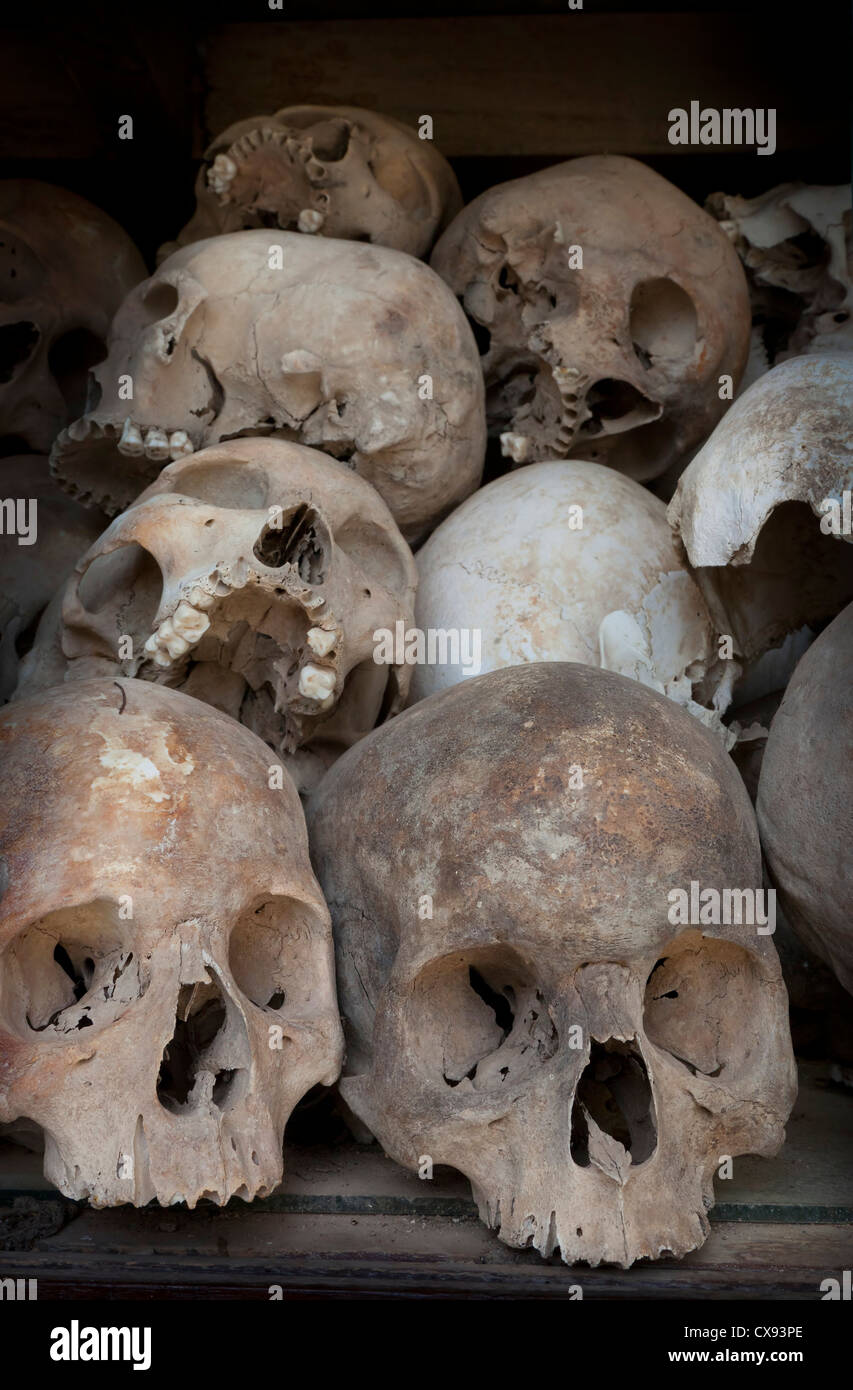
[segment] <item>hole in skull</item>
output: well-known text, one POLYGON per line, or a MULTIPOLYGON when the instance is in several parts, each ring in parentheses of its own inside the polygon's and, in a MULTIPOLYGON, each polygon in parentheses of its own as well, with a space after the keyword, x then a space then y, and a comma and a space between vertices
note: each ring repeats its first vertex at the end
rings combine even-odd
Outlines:
POLYGON ((179 303, 179 294, 174 285, 164 281, 156 281, 145 294, 142 301, 152 323, 168 317, 174 313, 179 303))
POLYGON ((82 414, 87 404, 89 371, 106 357, 106 346, 103 340, 85 328, 81 327, 64 334, 51 344, 48 355, 49 369, 57 384, 65 402, 70 416, 76 417, 82 414))
POLYGON ((656 1148, 656 1130, 652 1093, 645 1064, 637 1048, 632 1044, 611 1039, 604 1043, 592 1041, 589 1061, 582 1074, 576 1089, 572 1110, 570 1149, 572 1160, 579 1166, 587 1168, 596 1157, 596 1147, 602 1143, 595 1130, 590 1134, 590 1121, 603 1133, 629 1153, 635 1166, 645 1161, 656 1148))
POLYGON ((686 367, 692 359, 697 337, 697 320, 695 307, 689 295, 673 280, 663 277, 640 282, 633 290, 630 308, 630 334, 636 354, 645 367, 653 366, 686 367))
POLYGON ((616 379, 601 379, 590 387, 585 400, 591 415, 581 424, 580 434, 597 435, 601 433, 618 433, 657 419, 661 412, 661 407, 645 396, 628 382, 616 379))
POLYGON ((503 994, 499 994, 491 988, 475 968, 472 965, 469 969, 469 982, 472 989, 494 1013, 495 1021, 502 1032, 501 1043, 505 1040, 513 1026, 514 1017, 509 1000, 512 995, 511 987, 505 985, 503 994))
POLYGON ((469 321, 472 329, 480 356, 484 357, 489 353, 491 345, 491 332, 486 326, 481 324, 475 319, 471 318, 469 321))
POLYGON ((519 280, 513 271, 508 265, 504 264, 501 268, 498 278, 498 283, 500 287, 513 293, 518 293, 519 287, 519 280))
POLYGON ((303 580, 310 585, 322 585, 325 577, 325 560, 324 549, 318 533, 318 517, 316 511, 307 504, 302 504, 288 517, 284 518, 282 527, 266 526, 254 548, 255 557, 267 568, 279 569, 288 564, 293 565, 303 580))
POLYGON ((316 157, 327 162, 337 162, 344 158, 349 147, 352 129, 350 123, 341 119, 333 119, 314 127, 311 134, 313 152, 316 157))
POLYGON ((164 1108, 175 1113, 189 1105, 201 1078, 210 1078, 210 1101, 220 1109, 225 1108, 236 1074, 236 1069, 217 1067, 211 1056, 213 1047, 228 1022, 225 1003, 216 984, 181 985, 176 1012, 174 1035, 164 1049, 156 1087, 157 1096, 164 1108))
POLYGON ((229 941, 229 965, 235 984, 242 994, 258 1008, 278 1012, 286 1005, 297 1010, 323 989, 316 979, 316 951, 313 945, 318 927, 308 905, 287 897, 262 897, 251 903, 232 929, 229 941))
POLYGON ((29 320, 0 326, 0 384, 9 383, 19 368, 29 361, 38 343, 40 336, 39 328, 29 320))

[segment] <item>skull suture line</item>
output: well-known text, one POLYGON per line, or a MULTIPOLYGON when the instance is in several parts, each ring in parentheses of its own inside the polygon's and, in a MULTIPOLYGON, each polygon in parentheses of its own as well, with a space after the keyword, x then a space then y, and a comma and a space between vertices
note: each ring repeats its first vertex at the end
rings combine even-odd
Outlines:
POLYGON ((250 1198, 270 1192, 282 1176, 282 1135, 291 1110, 313 1085, 333 1083, 342 1057, 329 916, 309 863, 301 806, 292 784, 269 788, 267 747, 231 719, 177 692, 130 680, 74 683, 0 711, 0 768, 6 793, 0 825, 4 896, 0 905, 0 1122, 26 1117, 45 1131, 45 1175, 68 1196, 100 1205, 250 1198))
POLYGON ((389 117, 352 107, 298 106, 278 110, 274 115, 244 119, 229 126, 210 144, 196 182, 196 212, 174 242, 162 249, 161 256, 200 239, 243 229, 269 227, 390 246, 418 257, 427 255, 436 236, 462 207, 462 198, 452 169, 430 141, 421 140, 415 131, 389 117))
POLYGON ((423 534, 479 484, 485 448, 483 382, 476 345, 463 313, 445 284, 421 262, 388 248, 256 229, 195 243, 172 256, 125 300, 113 323, 107 360, 94 372, 103 396, 96 407, 62 433, 52 454, 52 467, 70 491, 95 500, 111 515, 130 504, 166 463, 213 443, 246 435, 276 435, 324 450, 373 483, 408 539, 423 534), (126 377, 133 379, 133 401, 120 395, 126 377))
POLYGON ((60 429, 86 409, 87 370, 104 357, 110 320, 127 293, 146 276, 146 267, 129 237, 108 215, 74 193, 33 179, 0 181, 0 447, 5 454, 29 452, 48 453, 60 429))
POLYGON ((309 804, 309 840, 335 929, 339 998, 349 1047, 342 1096, 394 1159, 413 1169, 424 1154, 469 1176, 483 1218, 509 1243, 592 1263, 684 1254, 703 1242, 720 1155, 776 1152, 796 1090, 785 992, 772 940, 748 926, 672 926, 668 893, 698 880, 704 888, 761 888, 761 860, 754 815, 738 773, 716 739, 676 705, 632 680, 577 663, 543 663, 508 668, 463 682, 414 706, 341 757, 309 804))
POLYGON ((675 187, 640 163, 623 157, 595 156, 572 160, 488 190, 465 208, 439 240, 430 262, 456 293, 480 331, 490 430, 501 434, 504 452, 518 464, 574 456, 613 466, 640 481, 660 476, 706 436, 727 408, 719 394, 721 373, 738 382, 749 354, 750 310, 746 279, 734 249, 712 218, 675 187), (572 265, 579 248, 583 268, 572 265))
MULTIPOLYGON (((279 440, 248 438, 213 447, 170 466, 128 511, 118 517, 78 564, 65 593, 61 642, 71 678, 113 672, 166 683, 213 704, 257 733, 278 752, 301 785, 309 783, 336 754, 403 705, 412 668, 377 665, 373 659, 374 630, 412 621, 416 574, 413 558, 379 495, 366 481, 317 451, 279 440), (121 639, 130 637, 132 646, 122 651, 121 639)), ((36 686, 23 680, 22 694, 36 686)))

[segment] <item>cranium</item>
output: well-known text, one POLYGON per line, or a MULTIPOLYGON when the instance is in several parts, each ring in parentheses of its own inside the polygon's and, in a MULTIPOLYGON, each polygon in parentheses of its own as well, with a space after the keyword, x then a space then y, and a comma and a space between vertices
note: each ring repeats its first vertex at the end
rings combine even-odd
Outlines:
POLYGON ((430 262, 454 290, 480 329, 491 432, 500 433, 504 452, 518 464, 552 458, 579 457, 609 464, 639 480, 658 477, 708 434, 727 406, 721 397, 721 374, 738 381, 748 354, 750 315, 746 281, 735 251, 712 218, 670 183, 640 163, 623 157, 595 156, 572 160, 491 189, 469 204, 441 237, 430 262))
MULTIPOLYGON (((441 524, 418 553, 419 588, 414 612, 419 630, 480 631, 483 671, 530 661, 580 661, 636 678, 687 706, 699 719, 718 728, 739 668, 735 661, 720 661, 710 613, 673 540, 663 503, 634 481, 592 462, 562 461, 536 464, 505 476, 478 491, 441 524)), ((416 700, 465 678, 463 665, 416 665, 411 696, 416 700)))
POLYGON ((105 356, 109 323, 124 297, 146 274, 146 267, 129 237, 109 216, 76 194, 36 180, 17 179, 0 181, 0 450, 4 453, 48 453, 59 430, 86 408, 87 370, 105 356))
POLYGON ((788 359, 758 379, 737 401, 680 478, 667 512, 710 603, 721 601, 731 623, 737 649, 750 663, 801 627, 826 622, 853 598, 853 536, 850 531, 850 494, 853 487, 853 355, 818 355, 788 359))
POLYGON ((99 1205, 225 1201, 268 1193, 282 1176, 282 1134, 292 1108, 314 1084, 332 1084, 340 1067, 341 1043, 328 912, 309 864, 301 804, 289 780, 272 790, 267 778, 268 749, 249 732, 218 712, 171 690, 124 679, 61 686, 0 711, 0 760, 5 791, 0 830, 4 894, 0 911, 0 1122, 24 1117, 45 1131, 45 1175, 67 1195, 99 1205))
POLYGON ((56 590, 68 576, 78 558, 97 538, 106 520, 96 511, 87 510, 61 492, 49 475, 47 458, 28 455, 0 459, 0 499, 17 510, 23 503, 25 521, 33 530, 23 536, 5 527, 0 543, 0 702, 7 700, 17 684, 19 659, 31 646, 38 620, 56 590))
POLYGON ((94 372, 103 396, 98 405, 61 434, 51 464, 72 492, 95 499, 111 514, 128 505, 167 462, 210 444, 244 435, 276 435, 316 447, 344 461, 376 486, 406 536, 421 534, 477 486, 481 473, 485 444, 482 377, 474 339, 459 307, 439 277, 413 258, 386 248, 256 229, 194 243, 171 257, 125 300, 114 321, 108 359, 94 372), (132 380, 133 400, 125 399, 128 376, 132 380))
POLYGON ((321 785, 307 813, 313 860, 332 914, 348 1055, 341 1087, 345 1101, 397 1162, 449 1164, 469 1176, 483 1217, 507 1243, 594 1264, 685 1253, 706 1238, 715 1172, 723 1155, 776 1152, 796 1088, 785 995, 772 940, 752 926, 672 926, 671 890, 761 888, 761 860, 754 814, 735 767, 713 736, 670 701, 632 681, 579 663, 541 663, 508 668, 461 683, 409 709, 342 757, 321 785))
POLYGON ((64 597, 62 645, 70 678, 115 672, 168 684, 215 705, 259 734, 287 761, 300 782, 325 761, 400 707, 408 690, 410 668, 377 665, 373 658, 373 630, 412 620, 416 573, 412 557, 381 498, 366 481, 317 451, 279 440, 248 438, 213 447, 167 467, 131 508, 115 520, 77 565, 64 597))
POLYGON ((270 227, 388 246, 419 257, 427 255, 437 235, 463 205, 454 171, 431 142, 396 120, 354 107, 296 106, 277 111, 273 116, 250 117, 229 126, 208 147, 196 183, 196 213, 171 245, 163 248, 164 255, 199 239, 243 229, 270 227))
POLYGON ((830 965, 844 987, 853 994, 853 927, 850 914, 851 892, 850 846, 853 767, 853 705, 850 698, 853 675, 853 603, 822 632, 800 661, 774 717, 761 767, 756 806, 763 848, 788 921, 809 949, 830 965))

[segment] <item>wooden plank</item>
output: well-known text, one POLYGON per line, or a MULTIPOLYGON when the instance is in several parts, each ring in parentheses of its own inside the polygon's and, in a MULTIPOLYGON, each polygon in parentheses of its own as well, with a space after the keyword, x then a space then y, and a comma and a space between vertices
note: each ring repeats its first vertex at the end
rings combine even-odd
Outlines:
MULTIPOLYGON (((351 104, 380 110, 413 125, 422 113, 433 116, 435 143, 448 156, 565 156, 606 151, 639 154, 674 152, 667 139, 667 111, 695 99, 714 107, 776 107, 779 152, 848 144, 845 99, 849 89, 842 17, 826 21, 838 29, 836 44, 823 25, 768 24, 765 15, 665 14, 605 14, 567 11, 562 14, 360 19, 221 25, 208 38, 206 124, 209 137, 237 119, 300 102, 351 104)), ((774 182, 773 157, 760 158, 767 184, 774 182)))

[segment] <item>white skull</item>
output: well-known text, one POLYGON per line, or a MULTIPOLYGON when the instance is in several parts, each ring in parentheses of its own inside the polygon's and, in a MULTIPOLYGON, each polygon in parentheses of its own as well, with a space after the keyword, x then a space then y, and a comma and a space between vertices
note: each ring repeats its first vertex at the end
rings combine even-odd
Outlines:
MULTIPOLYGON (((244 439, 213 447, 168 467, 130 509, 117 518, 79 562, 64 594, 62 644, 70 679, 114 672, 169 684, 220 708, 267 740, 303 785, 340 751, 404 704, 411 668, 380 665, 373 660, 375 629, 412 621, 416 574, 413 558, 380 497, 366 481, 315 450, 273 439, 244 439)), ((34 687, 25 680, 21 694, 34 687)))
POLYGON ((708 434, 727 407, 721 396, 721 375, 738 382, 749 352, 750 309, 745 275, 731 244, 712 218, 680 191, 641 163, 623 157, 593 156, 571 160, 487 191, 466 207, 440 239, 430 260, 480 327, 490 430, 501 435, 504 452, 517 464, 574 456, 609 464, 639 480, 660 476, 708 434))
POLYGON ((143 260, 128 236, 108 215, 74 193, 33 179, 0 180, 0 437, 4 453, 47 453, 60 429, 85 409, 88 369, 104 358, 110 320, 124 298, 147 274, 143 260))
POLYGON ((482 1216, 507 1243, 594 1264, 684 1254, 704 1241, 715 1173, 723 1155, 776 1152, 796 1089, 785 992, 772 940, 748 926, 673 926, 668 893, 698 880, 703 887, 761 888, 761 859, 753 810, 734 765, 711 735, 674 704, 636 682, 577 663, 514 666, 462 683, 416 706, 348 752, 329 773, 308 810, 312 857, 332 913, 348 1055, 341 1095, 394 1159, 412 1169, 428 1158, 468 1175, 482 1216))
POLYGON ((777 887, 786 918, 808 948, 830 965, 841 983, 853 995, 853 940, 850 839, 853 798, 853 720, 851 716, 851 680, 853 676, 853 603, 824 630, 799 662, 772 723, 761 768, 756 807, 762 842, 772 880, 777 887))
MULTIPOLYGON (((419 699, 465 678, 461 633, 468 632, 466 652, 480 633, 482 671, 533 661, 580 661, 637 679, 689 708, 699 719, 723 732, 720 720, 740 667, 733 661, 720 661, 712 619, 701 594, 675 544, 662 502, 634 481, 592 462, 562 461, 536 464, 500 478, 468 498, 432 535, 417 555, 419 583, 415 612, 418 629, 460 633, 459 659, 443 664, 415 666, 411 699, 419 699)), ((467 675, 479 673, 469 660, 467 675)))
POLYGON ((730 621, 736 649, 749 663, 805 625, 821 624, 853 599, 853 536, 850 529, 850 494, 853 487, 853 355, 820 355, 791 358, 760 377, 737 401, 681 476, 667 513, 710 604, 721 603, 730 621))
POLYGON ((6 793, 0 825, 4 893, 0 915, 0 1122, 29 1119, 45 1131, 45 1175, 68 1196, 102 1205, 217 1201, 267 1194, 282 1178, 282 1134, 293 1107, 314 1084, 333 1084, 342 1055, 329 916, 309 863, 301 806, 292 784, 269 788, 267 748, 234 721, 176 692, 127 679, 61 686, 0 711, 0 763, 6 793))
POLYGON ((94 373, 103 394, 99 403, 61 435, 51 459, 56 472, 71 491, 96 500, 111 514, 128 505, 167 462, 211 444, 244 435, 276 435, 316 447, 340 459, 376 486, 407 538, 423 533, 476 487, 482 471, 485 441, 482 373, 472 333, 450 291, 428 267, 401 252, 356 243, 256 229, 194 243, 171 257, 125 300, 113 323, 108 359, 94 373), (127 377, 132 379, 133 400, 126 400, 127 377))
POLYGON ((0 542, 0 703, 8 699, 17 684, 20 658, 30 649, 39 617, 76 562, 98 536, 106 520, 99 512, 85 509, 62 492, 49 475, 47 458, 28 455, 0 459, 0 499, 16 508, 16 527, 19 507, 23 503, 22 521, 33 528, 29 533, 11 530, 4 525, 5 534, 0 542))
POLYGON ((294 106, 277 111, 274 115, 247 118, 229 126, 208 146, 196 183, 196 212, 174 242, 162 249, 161 256, 199 239, 243 229, 269 227, 389 246, 419 257, 427 255, 437 235, 462 207, 462 198, 452 169, 430 140, 421 140, 416 131, 388 117, 354 107, 294 106))

